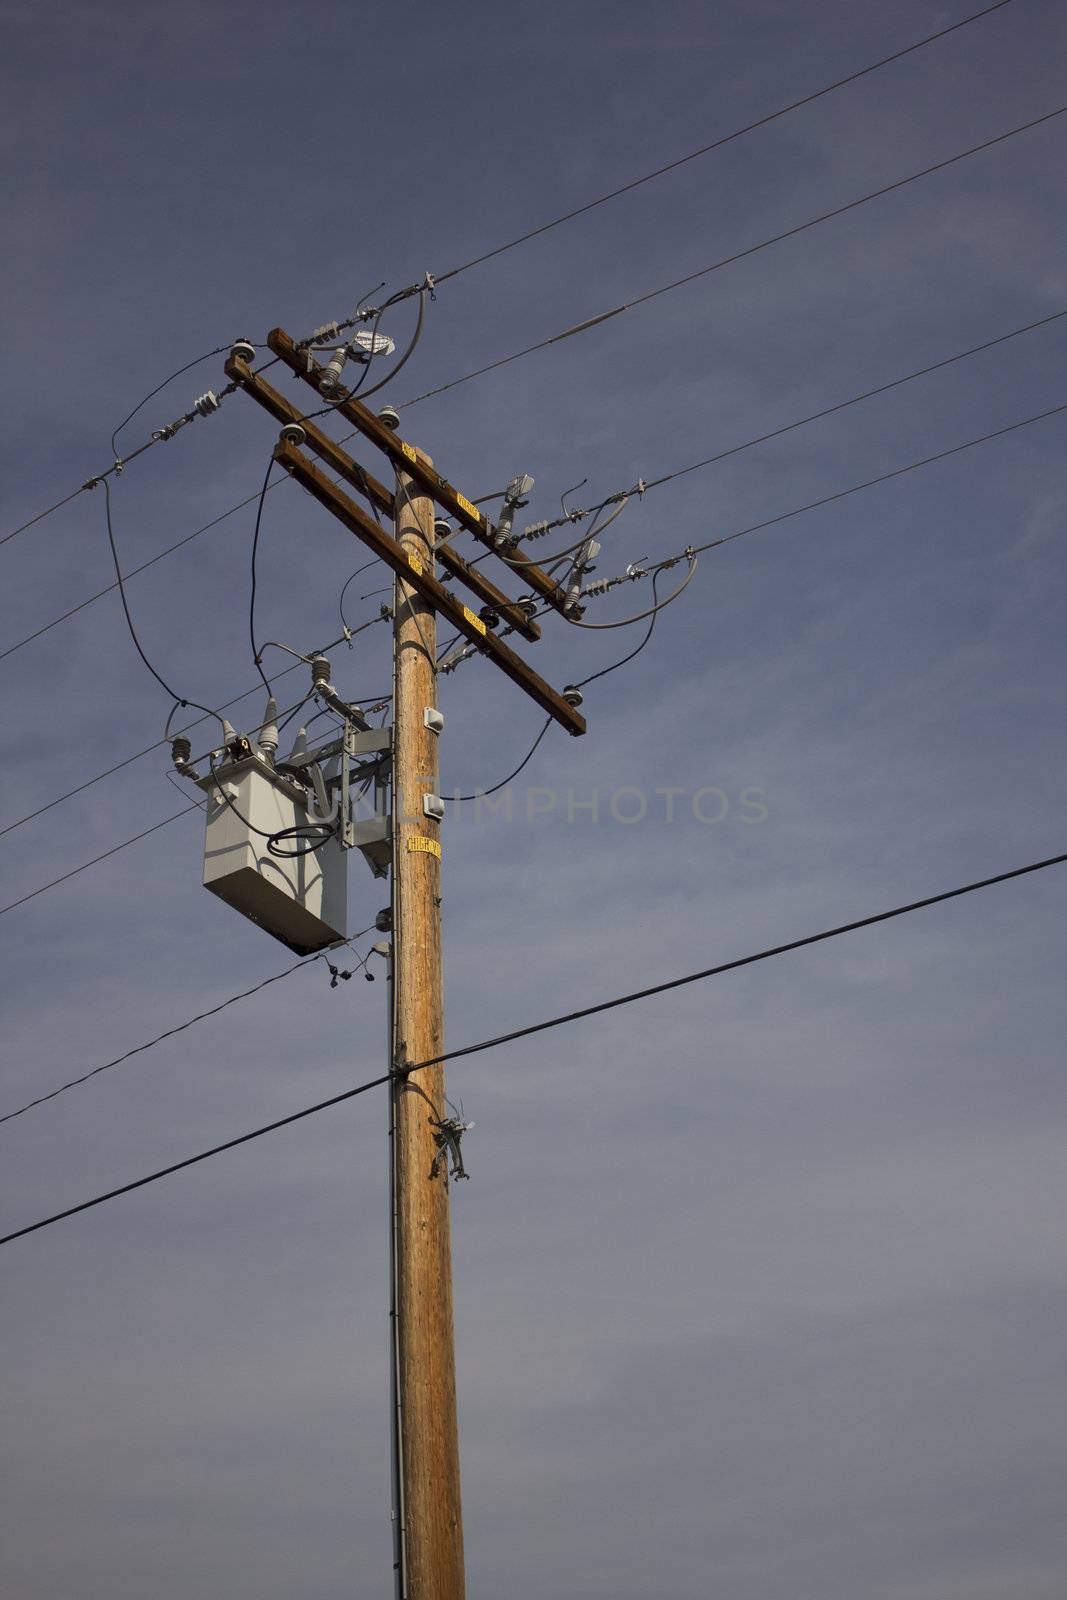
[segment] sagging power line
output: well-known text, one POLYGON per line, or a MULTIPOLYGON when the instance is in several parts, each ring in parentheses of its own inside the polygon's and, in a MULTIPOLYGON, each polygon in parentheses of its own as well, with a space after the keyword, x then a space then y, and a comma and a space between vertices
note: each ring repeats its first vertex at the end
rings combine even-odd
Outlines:
POLYGON ((1066 863, 1067 851, 811 934, 642 988, 404 1066, 401 1070, 382 1075, 187 1158, 108 1191, 0 1237, 1 1246, 263 1136, 352 1099, 392 1081, 396 1075, 406 1079, 435 1065, 460 1059, 681 988, 882 923, 1066 863))

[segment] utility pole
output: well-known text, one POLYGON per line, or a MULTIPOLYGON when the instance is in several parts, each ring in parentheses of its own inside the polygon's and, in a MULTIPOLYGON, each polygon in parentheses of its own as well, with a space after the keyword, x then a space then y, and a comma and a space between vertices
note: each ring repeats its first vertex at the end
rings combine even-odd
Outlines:
POLYGON ((397 412, 372 413, 353 395, 335 401, 327 370, 280 328, 267 337, 273 355, 318 395, 331 393, 331 409, 391 461, 397 486, 394 493, 249 366, 248 345, 235 346, 226 365, 226 376, 283 426, 273 454, 277 463, 394 574, 394 681, 392 755, 392 929, 390 1067, 392 1410, 395 1543, 398 1600, 464 1600, 464 1580, 451 1275, 449 1163, 463 1127, 448 1117, 442 1065, 406 1069, 443 1053, 439 815, 423 799, 439 792, 437 744, 441 722, 436 709, 436 619, 438 615, 567 733, 580 737, 586 730, 577 687, 553 688, 505 641, 504 633, 537 642, 539 604, 567 614, 568 596, 559 581, 525 558, 520 569, 530 594, 511 599, 447 537, 434 543, 435 505, 495 557, 508 557, 510 520, 501 528, 436 470, 428 454, 400 437, 397 412), (483 605, 477 613, 436 576, 435 563, 483 605), (353 489, 371 505, 372 517, 348 491, 353 489), (329 478, 312 457, 324 463, 346 486, 329 478), (395 518, 392 535, 382 523, 386 514, 395 518))
MULTIPOLYGON (((398 1518, 397 1558, 399 1600, 464 1600, 464 1575, 453 1323, 448 1160, 435 1141, 435 1125, 447 1119, 443 1064, 404 1077, 403 1064, 438 1056, 444 1049, 439 822, 423 814, 423 794, 437 790, 436 673, 436 617, 420 593, 398 573, 395 579, 394 630, 394 833, 392 879, 393 963, 392 1156, 395 1271, 394 1336, 398 1518)), ((434 504, 406 473, 397 470, 396 537, 413 569, 434 573, 433 536, 434 504)))

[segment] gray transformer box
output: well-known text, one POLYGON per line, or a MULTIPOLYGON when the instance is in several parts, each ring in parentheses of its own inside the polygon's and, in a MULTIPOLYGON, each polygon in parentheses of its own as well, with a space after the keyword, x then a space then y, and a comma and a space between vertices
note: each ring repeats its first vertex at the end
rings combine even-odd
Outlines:
POLYGON ((199 780, 208 800, 203 885, 299 955, 310 955, 345 940, 347 921, 347 859, 336 834, 315 850, 289 858, 270 853, 267 836, 314 821, 306 809, 306 791, 276 771, 257 752, 217 769, 214 777, 199 780), (219 793, 220 784, 234 804, 229 806, 219 793))

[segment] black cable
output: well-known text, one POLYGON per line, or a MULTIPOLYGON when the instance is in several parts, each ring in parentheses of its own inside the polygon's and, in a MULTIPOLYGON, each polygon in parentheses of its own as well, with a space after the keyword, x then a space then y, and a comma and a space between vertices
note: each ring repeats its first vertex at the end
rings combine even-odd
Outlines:
POLYGON ((228 344, 209 351, 182 366, 159 384, 137 404, 124 420, 118 424, 111 437, 111 447, 113 456, 117 458, 118 454, 117 439, 118 435, 141 409, 146 404, 178 377, 216 355, 228 353, 232 345, 228 344))
POLYGON ((599 513, 605 509, 637 494, 641 496, 668 483, 835 414, 989 350, 1025 334, 1050 325, 1067 317, 1066 310, 1060 310, 864 391, 682 467, 623 491, 618 491, 586 509, 551 521, 543 525, 546 532, 599 513))
POLYGON ((406 409, 580 333, 587 331, 603 322, 698 280, 867 204, 1024 133, 1067 113, 1065 105, 874 190, 703 267, 580 322, 558 333, 401 403, 399 409, 406 409))
POLYGON ((658 569, 652 575, 652 594, 654 605, 647 629, 639 644, 623 658, 579 681, 575 687, 583 688, 609 674, 633 660, 639 655, 651 640, 660 611, 657 601, 657 586, 660 573, 658 569))
POLYGON ((207 759, 214 784, 220 798, 248 831, 266 839, 268 853, 282 859, 295 859, 316 853, 338 832, 336 823, 311 822, 284 829, 269 831, 259 829, 244 816, 220 780, 213 756, 209 755, 207 759), (276 846, 283 840, 303 841, 305 848, 285 849, 276 846))
POLYGON ((32 899, 65 882, 84 871, 148 836, 194 810, 199 810, 201 802, 192 802, 187 808, 166 818, 82 864, 0 908, 0 916, 23 905, 32 899))
POLYGON ((1003 8, 1010 0, 998 1, 954 23, 782 107, 605 194, 435 277, 435 283, 441 284, 462 273, 543 234, 600 206, 726 145, 873 73, 1003 8))
MULTIPOLYGON (((587 203, 437 276, 433 281, 439 284, 518 246, 728 144, 871 74, 1003 8, 1013 0, 996 0, 996 2, 964 18, 772 112, 639 178, 633 180, 587 203)), ((0 540, 1 545, 49 515, 82 492, 82 487, 0 540)), ((424 285, 413 285, 407 293, 420 292, 424 285)))
POLYGON ((209 716, 215 717, 222 725, 223 720, 216 711, 199 703, 183 697, 173 690, 150 661, 143 648, 137 634, 126 598, 125 587, 113 531, 109 483, 105 478, 101 483, 104 490, 107 533, 115 570, 118 589, 129 632, 138 654, 148 671, 176 704, 182 707, 191 706, 209 716))
MULTIPOLYGON (((33 820, 47 811, 120 771, 132 763, 157 750, 165 748, 169 741, 164 739, 156 741, 68 791, 0 829, 1 836, 33 820)), ((323 647, 325 651, 346 643, 370 626, 385 618, 377 616, 323 647)), ((222 704, 218 710, 227 711, 261 690, 258 684, 222 704)), ((182 727, 178 732, 186 734, 209 718, 201 717, 182 727)), ((304 663, 298 662, 275 674, 275 681, 298 669, 304 663)))
POLYGON ((260 982, 250 989, 241 992, 169 1029, 152 1039, 135 1047, 21 1106, 16 1110, 0 1116, 0 1124, 12 1120, 74 1088, 141 1053, 145 1052, 194 1025, 217 1014, 228 1007, 255 994, 306 966, 313 964, 317 957, 298 962, 260 982))
POLYGON ((380 557, 375 556, 350 575, 343 586, 338 599, 338 608, 342 626, 348 629, 349 625, 343 609, 343 602, 345 594, 351 583, 365 572, 380 562, 380 557))
POLYGON ((1067 401, 1039 413, 862 482, 760 522, 690 548, 695 555, 733 541, 753 532, 762 530, 810 511, 835 502, 1002 437, 1067 410, 1067 401))
MULTIPOLYGON (((1022 420, 863 482, 806 504, 700 545, 692 546, 695 554, 733 541, 755 531, 761 531, 784 521, 871 488, 1014 432, 1067 410, 1067 402, 1022 420)), ((19 826, 119 770, 124 766, 159 747, 157 743, 134 755, 15 822, 0 832, 7 831, 19 826)), ((227 703, 226 709, 258 690, 251 690, 227 703)), ((74 870, 79 873, 105 857, 99 857, 74 870)), ((55 885, 47 883, 25 899, 31 898, 55 885)), ((17 901, 0 909, 0 915, 24 902, 17 901)), ((114 848, 119 849, 136 840, 129 840, 114 848)), ((678 557, 670 557, 664 565, 673 563, 678 557)), ((375 618, 363 627, 381 619, 375 618)), ((62 878, 54 881, 58 884, 66 879, 62 878)))
POLYGON ((875 925, 1067 862, 1066 852, 865 917, 576 1010, 422 1060, 366 1082, 226 1142, 0 1237, 1 1246, 180 1170, 379 1087, 395 1077, 407 1077, 426 1068, 482 1052, 565 1025, 875 925))
POLYGON ((56 511, 69 503, 85 491, 88 486, 83 484, 59 501, 7 534, 0 538, 0 545, 5 544, 40 521, 45 519, 56 511))
POLYGON ((459 803, 488 797, 504 787, 522 772, 533 756, 551 725, 553 718, 548 717, 530 749, 518 766, 505 778, 487 790, 478 791, 470 795, 442 795, 442 799, 450 803, 459 803))
MULTIPOLYGON (((688 473, 707 466, 883 393, 1059 320, 1067 315, 1067 311, 1059 311, 962 351, 785 425, 655 479, 640 489, 636 486, 609 496, 576 517, 592 515, 629 496, 662 485, 688 473)), ((0 653, 0 661, 69 619, 90 604, 112 592, 118 586, 111 584, 0 653)), ((126 575, 127 581, 257 499, 254 493, 126 575)), ((547 523, 549 530, 569 522, 573 519, 567 516, 547 523)), ((484 552, 475 558, 471 565, 478 565, 494 553, 484 552)), ((270 486, 272 490, 289 479, 283 477, 270 486)), ((357 430, 340 441, 344 443, 356 436, 357 430)))
POLYGON ((251 554, 251 575, 249 617, 249 635, 254 663, 269 696, 273 693, 271 685, 262 668, 261 653, 256 643, 255 626, 255 606, 257 586, 257 576, 256 563, 264 502, 274 464, 274 457, 272 452, 259 496, 251 554))
MULTIPOLYGON (((256 491, 208 522, 125 574, 125 582, 138 575, 208 531, 240 510, 256 502, 260 491, 256 491)), ((89 596, 59 616, 16 643, 0 652, 0 660, 6 658, 68 620, 90 605, 114 592, 120 586, 115 582, 89 596)), ((277 480, 271 487, 272 491, 291 481, 287 476, 277 480)))

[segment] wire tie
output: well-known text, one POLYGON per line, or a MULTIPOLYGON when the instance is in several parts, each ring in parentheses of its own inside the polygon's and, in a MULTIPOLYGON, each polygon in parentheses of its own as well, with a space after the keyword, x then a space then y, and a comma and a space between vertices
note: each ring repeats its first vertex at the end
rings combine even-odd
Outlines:
POLYGON ((640 476, 635 487, 639 499, 642 499, 647 488, 647 484, 643 477, 640 476))
POLYGON ((431 301, 436 301, 436 281, 430 271, 425 272, 424 287, 429 293, 431 301))
POLYGON ((113 465, 113 470, 117 475, 121 475, 125 462, 121 459, 117 459, 113 465))
POLYGON ((90 490, 96 487, 101 481, 100 477, 94 476, 86 480, 82 487, 85 490, 90 490))

